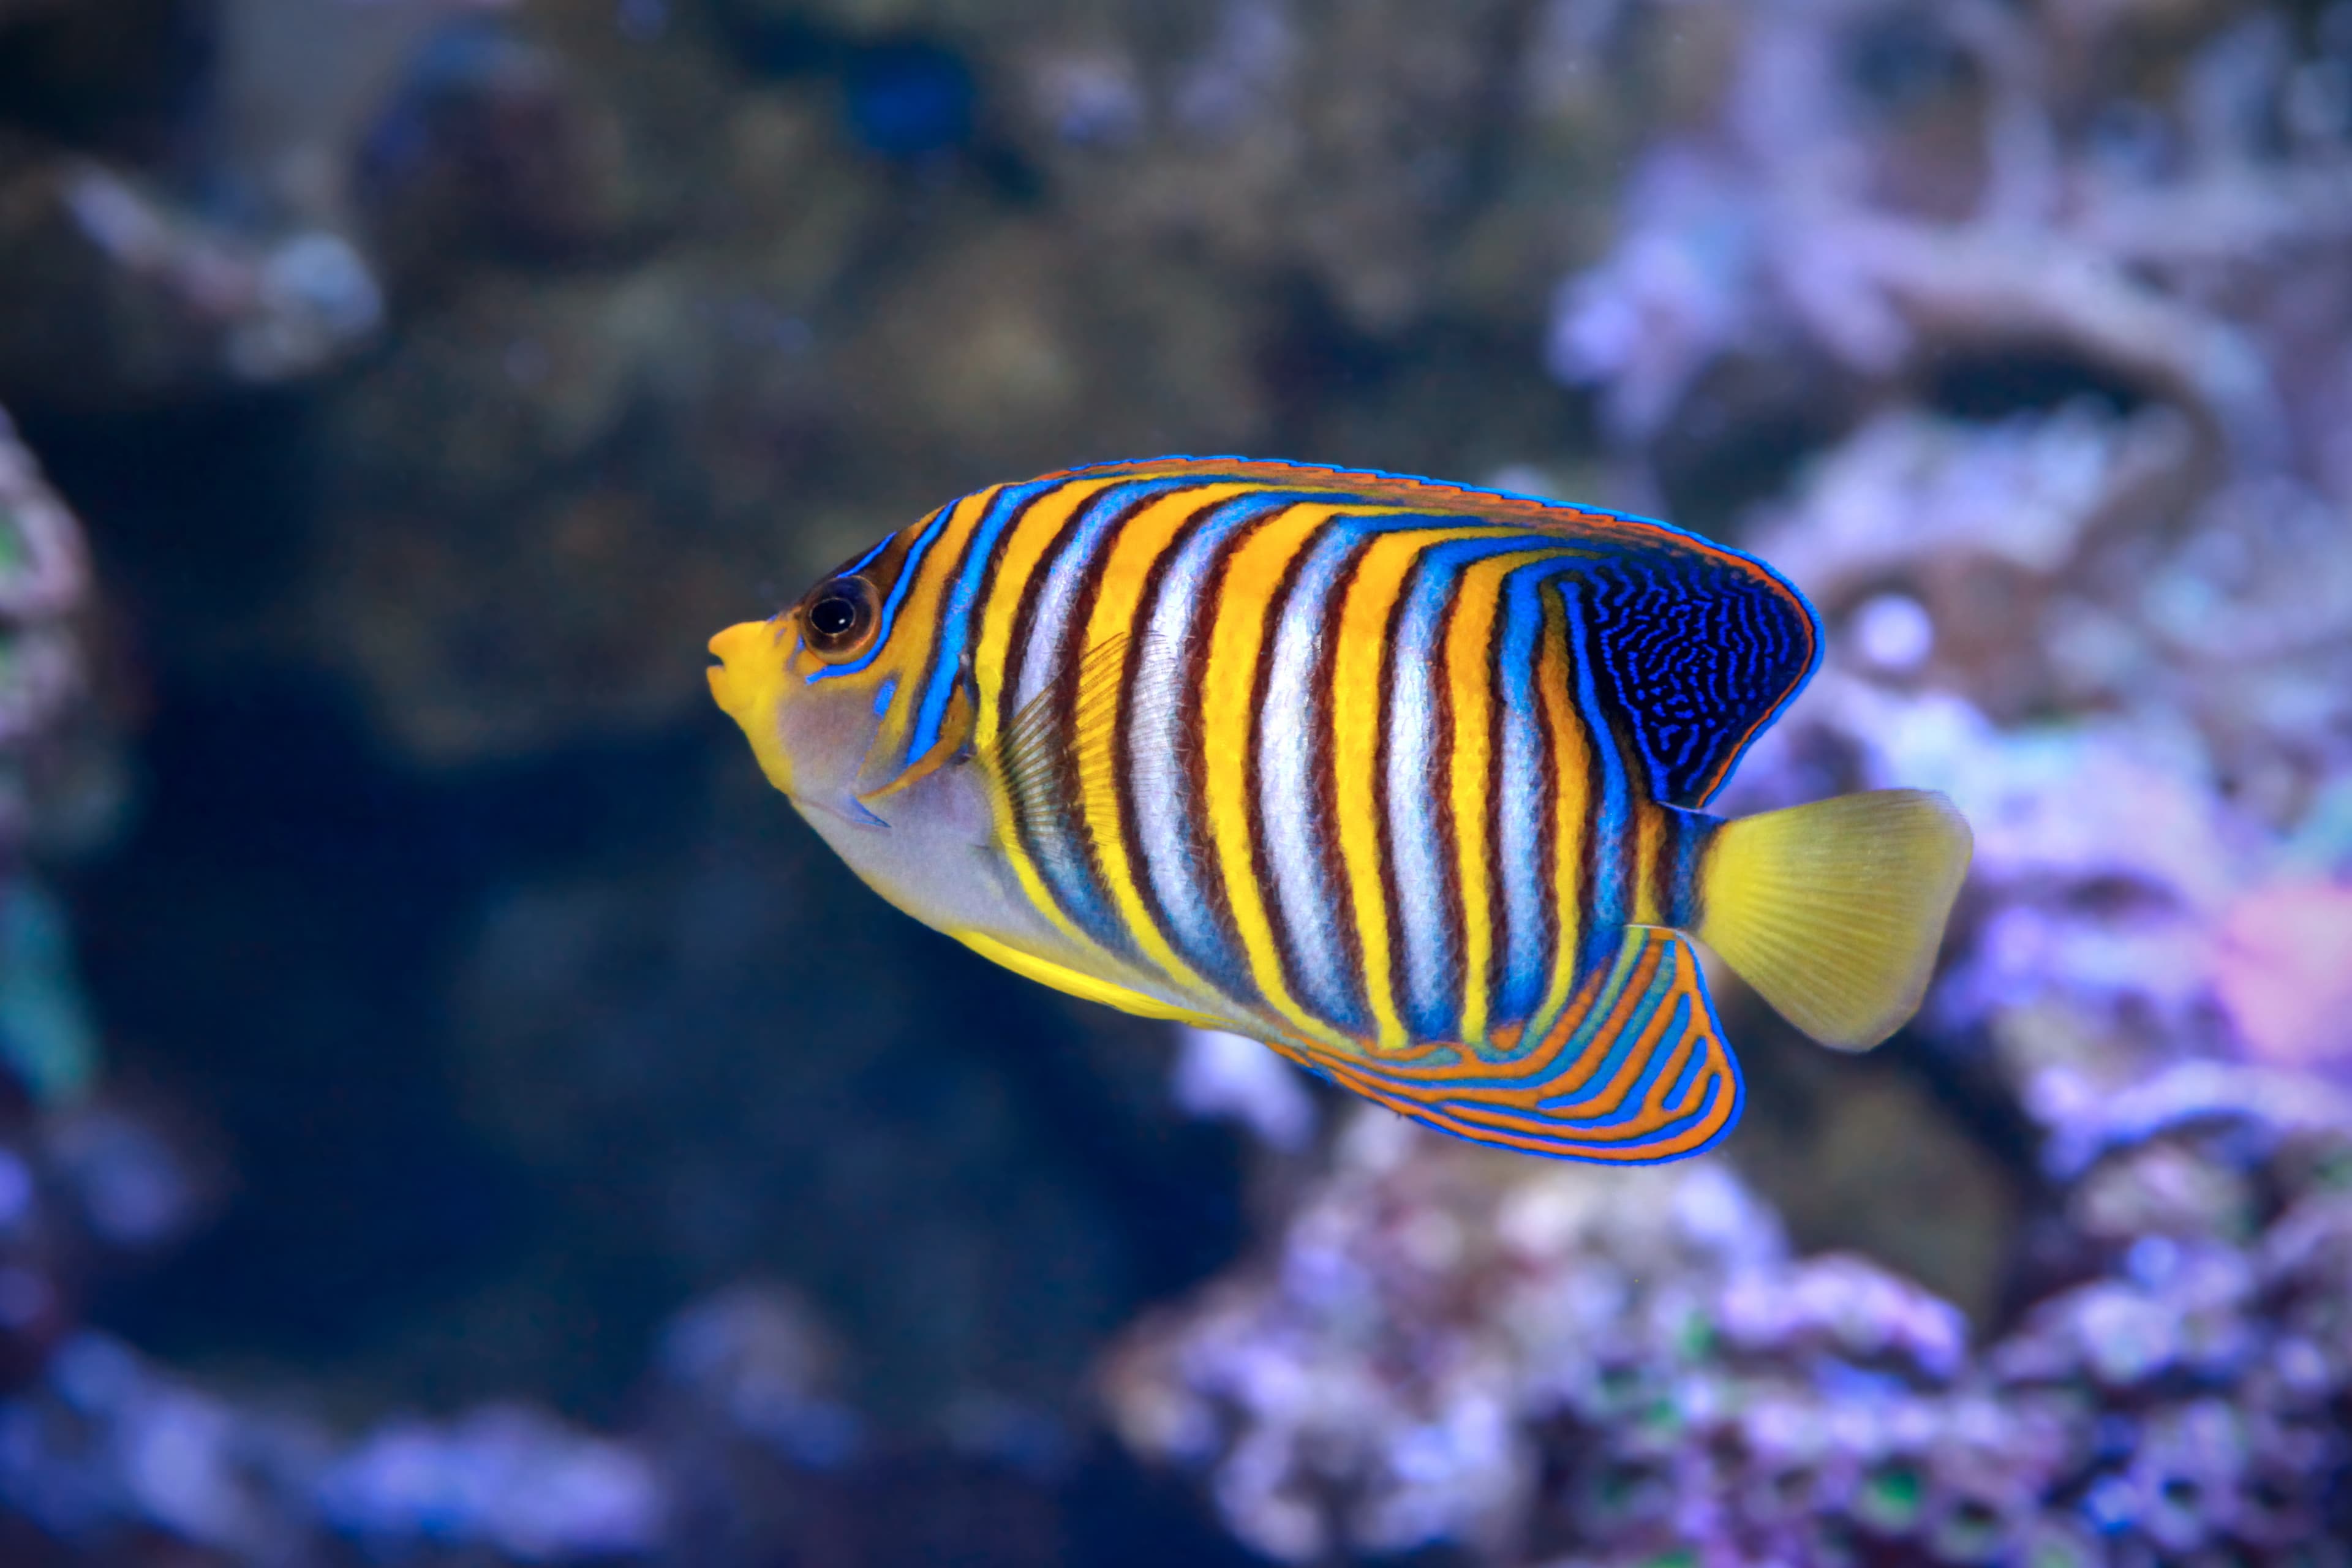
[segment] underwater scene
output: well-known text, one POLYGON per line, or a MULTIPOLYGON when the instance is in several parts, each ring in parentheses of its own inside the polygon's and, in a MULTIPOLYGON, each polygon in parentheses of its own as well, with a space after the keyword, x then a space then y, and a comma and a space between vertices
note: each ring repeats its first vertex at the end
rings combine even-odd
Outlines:
POLYGON ((879 1568, 2352 1566, 2352 0, 0 0, 0 1568, 879 1568))

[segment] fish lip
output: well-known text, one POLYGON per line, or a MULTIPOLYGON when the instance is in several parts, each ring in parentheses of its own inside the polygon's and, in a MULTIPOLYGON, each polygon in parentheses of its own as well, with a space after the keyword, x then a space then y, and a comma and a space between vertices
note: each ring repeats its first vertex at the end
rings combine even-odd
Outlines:
POLYGON ((866 808, 853 796, 848 799, 849 809, 815 798, 796 794, 789 797, 803 809, 823 812, 852 826, 869 831, 890 831, 891 825, 866 808))

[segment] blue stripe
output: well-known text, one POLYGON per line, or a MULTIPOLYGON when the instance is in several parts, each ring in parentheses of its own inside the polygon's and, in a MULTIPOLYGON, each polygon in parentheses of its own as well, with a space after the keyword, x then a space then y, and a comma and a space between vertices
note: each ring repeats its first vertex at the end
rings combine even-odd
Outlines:
POLYGON ((887 535, 850 565, 835 575, 839 576, 855 575, 874 561, 887 547, 895 534, 887 535))
MULTIPOLYGON (((1678 998, 1675 1015, 1641 1063, 1636 1077, 1612 1110, 1589 1118, 1557 1114, 1590 1100, 1568 1102, 1548 1100, 1542 1102, 1554 1122, 1563 1128, 1590 1132, 1619 1126, 1641 1114, 1647 1106, 1647 1096, 1689 1021, 1687 998, 1678 998)), ((1639 1007, 1626 1020, 1620 1033, 1629 1047, 1648 1027, 1673 980, 1673 964, 1669 962, 1660 963, 1655 982, 1639 1007)))
MULTIPOLYGON (((1661 1105, 1673 1105, 1688 1094, 1695 1079, 1705 1070, 1712 1053, 1701 1041, 1701 1048, 1691 1051, 1675 1079, 1660 1100, 1661 1105)), ((1706 1005, 1705 981, 1700 976, 1697 986, 1701 1006, 1706 1005)), ((1706 1024, 1711 1030, 1714 1023, 1711 1007, 1706 1007, 1706 1024)), ((1727 1060, 1730 1058, 1727 1048, 1717 1046, 1717 1049, 1727 1060)), ((1683 1021, 1686 1028, 1690 1022, 1686 1016, 1683 1021)), ((1687 1121, 1692 1112, 1685 1115, 1684 1121, 1687 1121)))
MULTIPOLYGON (((1227 462, 1290 468, 1310 477, 1327 477, 1343 488, 1346 480, 1365 479, 1427 486, 1433 492, 1426 500, 1442 515, 1447 495, 1497 499, 1533 504, 1559 514, 1564 521, 1580 517, 1596 518, 1648 528, 1748 564, 1788 590, 1811 615, 1810 604, 1796 587, 1769 564, 1746 552, 1720 543, 1699 533, 1654 518, 1579 502, 1384 470, 1316 464, 1289 459, 1258 458, 1234 454, 1202 456, 1167 455, 1151 458, 1108 460, 1071 468, 1073 476, 1121 468, 1148 470, 1160 464, 1227 462)), ((1452 517, 1453 522, 1493 521, 1496 527, 1527 527, 1521 521, 1452 517)), ((1234 474, 1220 476, 1229 482, 1265 482, 1234 474)), ((1818 654, 1818 616, 1813 617, 1818 654)), ((1213 481, 1217 476, 1195 476, 1213 481)))
POLYGON ((1628 778, 1614 734, 1601 708, 1594 681, 1585 617, 1576 578, 1559 579, 1559 587, 1571 643, 1570 660, 1576 677, 1576 706, 1586 729, 1590 753, 1601 762, 1601 805, 1593 818, 1592 842, 1583 849, 1595 872, 1591 885, 1584 889, 1587 921, 1577 971, 1580 975, 1608 956, 1609 943, 1621 941, 1625 916, 1625 892, 1621 873, 1622 842, 1629 816, 1628 778))
MULTIPOLYGON (((1113 526, 1131 506, 1154 496, 1197 486, 1201 481, 1187 478, 1132 481, 1106 488, 1076 511, 1066 542, 1049 552, 1045 583, 1039 588, 1029 639, 1024 646, 1020 668, 1020 689, 1002 692, 999 699, 1008 715, 1017 711, 1060 675, 1064 643, 1085 628, 1071 625, 1071 603, 1077 584, 1113 526)), ((1070 657, 1083 657, 1084 648, 1070 657)))
POLYGON ((972 608, 983 590, 995 543, 1013 517, 1028 501, 1068 481, 1034 480, 1001 490, 975 529, 966 551, 961 570, 940 615, 938 640, 931 659, 931 675, 921 695, 906 755, 911 759, 925 756, 937 741, 969 640, 972 608))
MULTIPOLYGON (((1621 995, 1647 938, 1641 932, 1625 932, 1610 979, 1598 988, 1591 1004, 1578 1016, 1577 1026, 1552 1058, 1548 1083, 1569 1074, 1593 1047, 1601 1025, 1621 995)), ((1444 1091, 1482 1089, 1507 1089, 1526 1087, 1529 1080, 1528 1070, 1515 1059, 1495 1063, 1495 1071, 1488 1076, 1448 1080, 1444 1091)), ((1350 1064, 1355 1071, 1403 1093, 1426 1096, 1432 1089, 1413 1077, 1411 1068, 1383 1070, 1369 1062, 1350 1064)), ((1605 1080, 1622 1057, 1632 1035, 1622 1031, 1611 1045, 1611 1052, 1580 1079, 1580 1087, 1605 1080)))
POLYGON ((1312 682, 1320 651, 1320 629, 1339 575, 1365 535, 1356 520, 1334 518, 1305 562, 1279 621, 1266 629, 1273 652, 1265 703, 1257 719, 1261 738, 1260 810, 1266 830, 1272 900, 1282 912, 1297 962, 1297 999, 1322 1020, 1345 1032, 1360 1034, 1370 1027, 1355 968, 1348 963, 1341 921, 1349 918, 1346 889, 1327 879, 1323 852, 1333 826, 1315 816, 1317 738, 1329 735, 1324 692, 1312 682))
MULTIPOLYGON (((1637 1031, 1633 1026, 1622 1027, 1604 1041, 1599 1032, 1612 1014, 1622 994, 1647 938, 1643 933, 1624 933, 1614 972, 1582 1015, 1577 1028, 1557 1059, 1560 1066, 1560 1076, 1566 1076, 1597 1043, 1603 1048, 1600 1060, 1581 1075, 1574 1090, 1565 1090, 1542 1101, 1547 1110, 1587 1103, 1598 1086, 1607 1084, 1629 1054, 1637 1031)), ((1654 973, 1653 988, 1636 1010, 1643 1017, 1654 1007, 1657 979, 1654 973)))
POLYGON ((924 556, 967 496, 940 509, 917 536, 885 603, 876 639, 864 656, 850 663, 821 668, 805 678, 808 683, 859 673, 872 665, 889 643, 899 609, 916 580, 924 556))
MULTIPOLYGON (((1497 1024, 1523 1023, 1540 1003, 1549 982, 1552 955, 1543 940, 1552 890, 1541 882, 1539 840, 1552 830, 1549 821, 1540 819, 1541 733, 1536 717, 1535 673, 1539 660, 1540 584, 1556 566, 1547 560, 1514 571, 1497 608, 1506 618, 1498 649, 1502 679, 1502 799, 1498 812, 1498 853, 1507 942, 1493 1011, 1497 1024)), ((1531 1048, 1538 1041, 1523 1037, 1520 1048, 1531 1048)))

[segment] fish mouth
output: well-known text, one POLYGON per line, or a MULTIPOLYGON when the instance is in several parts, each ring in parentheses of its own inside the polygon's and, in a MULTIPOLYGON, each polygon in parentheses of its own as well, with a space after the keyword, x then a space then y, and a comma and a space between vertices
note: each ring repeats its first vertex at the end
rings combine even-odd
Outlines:
POLYGON ((731 626, 709 639, 707 649, 716 662, 706 667, 706 678, 716 703, 740 723, 746 723, 759 695, 759 682, 751 676, 771 629, 766 622, 731 626))
POLYGON ((718 662, 706 667, 706 677, 714 702, 740 727, 765 776, 779 791, 793 795, 793 768, 774 723, 784 673, 774 646, 779 631, 768 622, 750 622, 730 626, 709 640, 708 650, 718 662))

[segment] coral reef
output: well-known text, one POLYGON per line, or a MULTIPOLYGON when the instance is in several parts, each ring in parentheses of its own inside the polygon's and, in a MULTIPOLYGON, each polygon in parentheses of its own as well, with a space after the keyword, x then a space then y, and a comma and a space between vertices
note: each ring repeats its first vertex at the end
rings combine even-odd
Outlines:
POLYGON ((379 284, 351 241, 324 228, 260 238, 210 221, 131 174, 93 159, 0 133, 0 291, 41 308, 10 310, 0 321, 0 393, 24 404, 106 410, 271 386, 318 373, 363 345, 382 323, 379 284))
POLYGON ((58 769, 58 738, 87 721, 75 704, 89 689, 89 669, 79 620, 89 608, 89 566, 79 522, 46 482, 4 413, 0 413, 0 866, 14 872, 47 796, 44 777, 58 769))
POLYGON ((1206 1473, 1220 1512, 1245 1542, 1283 1562, 1464 1542, 1493 1561, 1553 1564, 1705 1562, 2070 1563, 2180 1561, 2210 1550, 2280 1563, 2352 1529, 2342 1489, 2352 1464, 2345 1418, 2352 1375, 2343 1358, 2352 1105, 2259 1071, 2185 1065, 2070 1131, 2054 1194, 2061 1219, 2036 1246, 2087 1275, 2032 1302, 2014 1328, 1977 1346, 1955 1309, 1859 1256, 1791 1257, 1769 1212, 1717 1161, 1623 1173, 1538 1164, 1435 1140, 1377 1112, 1359 1114, 1264 1262, 1130 1336, 1106 1370, 1107 1397, 1123 1437, 1151 1457, 1206 1473))
POLYGON ((309 1561, 338 1536, 377 1556, 429 1551, 478 1551, 525 1563, 599 1560, 646 1553, 666 1538, 671 1478, 640 1444, 589 1435, 533 1406, 491 1404, 439 1423, 404 1415, 349 1439, 283 1400, 231 1397, 158 1366, 113 1337, 84 1330, 56 1348, 37 1385, 0 1404, 0 1497, 51 1535, 99 1554, 136 1562, 142 1536, 178 1541, 226 1563, 309 1561))
POLYGON ((1223 1565, 1243 1560, 1181 1529, 1142 1543, 1115 1517, 1108 1531, 1089 1523, 1071 1496, 1115 1491, 1118 1478, 1087 1469, 1056 1424, 1006 1402, 972 1404, 929 1433, 882 1435, 838 1399, 835 1341, 795 1292, 754 1282, 690 1302, 658 1331, 636 1412, 614 1429, 593 1430, 530 1400, 478 1403, 444 1417, 395 1414, 360 1428, 327 1416, 301 1389, 236 1389, 174 1371, 100 1331, 79 1330, 53 1348, 34 1382, 0 1399, 0 1543, 11 1563, 255 1563, 375 1562, 570 1563, 653 1561, 716 1565, 803 1563, 854 1568, 948 1560, 988 1568, 1082 1560, 1223 1565))

